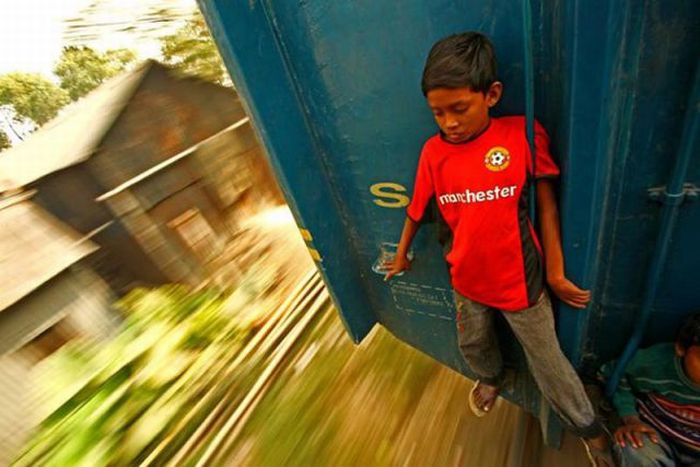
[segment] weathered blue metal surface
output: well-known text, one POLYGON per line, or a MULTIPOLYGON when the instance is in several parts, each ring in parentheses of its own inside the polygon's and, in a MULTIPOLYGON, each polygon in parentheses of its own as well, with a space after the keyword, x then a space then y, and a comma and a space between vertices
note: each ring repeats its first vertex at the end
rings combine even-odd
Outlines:
POLYGON ((656 300, 659 289, 661 274, 664 268, 679 210, 684 203, 694 201, 700 193, 700 189, 692 183, 686 183, 690 161, 700 148, 698 141, 700 134, 700 69, 696 69, 695 78, 687 108, 679 148, 670 182, 665 186, 648 190, 652 200, 662 203, 659 229, 652 258, 647 273, 642 302, 633 333, 626 345, 623 353, 617 362, 606 389, 607 397, 612 397, 624 373, 625 367, 637 350, 643 337, 656 300))
MULTIPOLYGON (((509 0, 337 1, 305 0, 282 2, 247 0, 199 0, 238 89, 245 100, 300 225, 311 233, 310 246, 320 252, 320 267, 351 336, 358 342, 377 321, 407 343, 469 375, 455 344, 452 297, 434 226, 423 228, 414 242, 415 262, 411 272, 387 284, 371 270, 382 242, 398 241, 421 145, 436 130, 418 87, 425 56, 434 41, 450 33, 473 29, 487 33, 495 42, 506 93, 497 111, 503 115, 525 112, 524 36, 532 38, 535 115, 551 133, 553 150, 562 167, 561 200, 563 243, 569 277, 594 292, 591 307, 582 312, 560 307, 558 328, 564 349, 575 364, 586 372, 620 353, 631 333, 639 310, 659 225, 659 206, 647 200, 647 188, 667 184, 678 148, 700 43, 700 2, 648 0, 532 1, 532 32, 524 28, 523 4, 509 0)), ((698 232, 700 228, 700 203, 680 205, 667 259, 652 309, 647 341, 669 338, 682 316, 700 307, 698 232)), ((540 416, 550 443, 556 444, 558 425, 546 412, 527 373, 520 370, 508 397, 540 416)), ((690 161, 685 182, 700 184, 700 162, 696 152, 690 161)), ((506 345, 511 362, 521 370, 525 367, 516 346, 506 345)))
MULTIPOLYGON (((560 327, 563 342, 575 360, 585 368, 593 369, 599 362, 619 355, 638 320, 646 287, 645 282, 655 251, 655 242, 659 233, 660 205, 647 200, 647 189, 668 184, 677 156, 688 103, 693 86, 693 74, 698 62, 700 5, 696 2, 629 1, 610 3, 606 19, 608 42, 601 44, 594 33, 577 41, 572 51, 575 57, 587 51, 568 72, 572 86, 561 120, 567 121, 570 129, 560 154, 566 154, 562 212, 568 266, 595 294, 590 312, 578 316, 578 326, 570 326, 572 314, 564 314, 560 327), (605 56, 600 67, 589 58, 605 56), (579 330, 577 336, 569 332, 573 329, 579 330)), ((670 339, 683 316, 700 308, 700 292, 695 275, 700 265, 700 250, 691 239, 700 229, 700 205, 687 204, 679 208, 679 220, 674 231, 670 232, 671 250, 652 305, 651 323, 646 332, 646 342, 670 339)), ((686 182, 698 182, 700 174, 697 151, 686 174, 686 182)), ((579 24, 578 31, 596 29, 579 24)), ((594 16, 583 24, 594 25, 594 16)))

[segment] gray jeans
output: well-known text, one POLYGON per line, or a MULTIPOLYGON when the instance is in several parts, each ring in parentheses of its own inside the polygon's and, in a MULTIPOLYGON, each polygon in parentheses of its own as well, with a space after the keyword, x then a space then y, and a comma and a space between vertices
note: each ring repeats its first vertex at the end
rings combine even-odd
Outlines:
POLYGON ((535 305, 518 312, 503 312, 473 301, 455 292, 459 347, 468 365, 480 381, 486 384, 497 386, 501 383, 503 372, 503 364, 493 321, 494 313, 501 312, 524 350, 530 371, 542 394, 570 431, 584 438, 592 438, 599 435, 603 432, 592 405, 577 374, 568 360, 561 351, 555 330, 552 308, 548 295, 544 292, 535 305))
POLYGON ((687 466, 696 467, 700 466, 700 455, 696 454, 687 453, 682 450, 660 433, 658 445, 654 443, 645 435, 643 435, 643 447, 637 448, 633 448, 628 444, 624 448, 615 443, 614 448, 620 460, 620 467, 666 467, 687 466))

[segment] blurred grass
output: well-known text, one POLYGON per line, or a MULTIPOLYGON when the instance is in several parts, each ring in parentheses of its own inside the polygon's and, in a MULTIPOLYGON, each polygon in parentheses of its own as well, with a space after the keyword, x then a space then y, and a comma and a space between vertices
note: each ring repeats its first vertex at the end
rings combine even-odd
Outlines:
POLYGON ((258 406, 238 442, 230 452, 231 464, 257 466, 302 465, 391 465, 395 453, 390 449, 429 381, 437 368, 434 361, 402 344, 382 328, 378 328, 361 344, 362 350, 358 351, 344 332, 334 310, 329 310, 320 324, 305 338, 294 359, 279 376, 258 406))

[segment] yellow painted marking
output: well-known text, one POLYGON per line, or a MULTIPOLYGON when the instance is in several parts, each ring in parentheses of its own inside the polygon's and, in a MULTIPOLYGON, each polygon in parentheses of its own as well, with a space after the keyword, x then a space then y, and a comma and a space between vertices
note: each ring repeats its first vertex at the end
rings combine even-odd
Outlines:
POLYGON ((308 241, 312 241, 313 238, 310 232, 306 229, 300 229, 301 234, 303 239, 308 242, 308 241))
POLYGON ((399 184, 390 182, 383 182, 370 185, 370 191, 376 198, 372 201, 380 207, 391 208, 401 208, 407 206, 410 202, 410 198, 402 193, 407 191, 405 187, 399 184))
POLYGON ((320 262, 322 261, 319 251, 313 248, 308 248, 309 251, 311 256, 315 261, 320 262))

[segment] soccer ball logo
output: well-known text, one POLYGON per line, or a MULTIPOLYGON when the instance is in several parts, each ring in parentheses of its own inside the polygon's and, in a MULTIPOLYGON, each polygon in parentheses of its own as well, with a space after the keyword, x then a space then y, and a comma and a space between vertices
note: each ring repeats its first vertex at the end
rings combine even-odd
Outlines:
POLYGON ((484 162, 487 169, 491 171, 501 171, 505 169, 509 166, 510 160, 510 155, 507 149, 500 147, 494 147, 487 152, 484 162))
POLYGON ((500 151, 493 153, 490 157, 490 161, 491 165, 496 166, 500 166, 504 163, 506 158, 504 154, 500 151))

